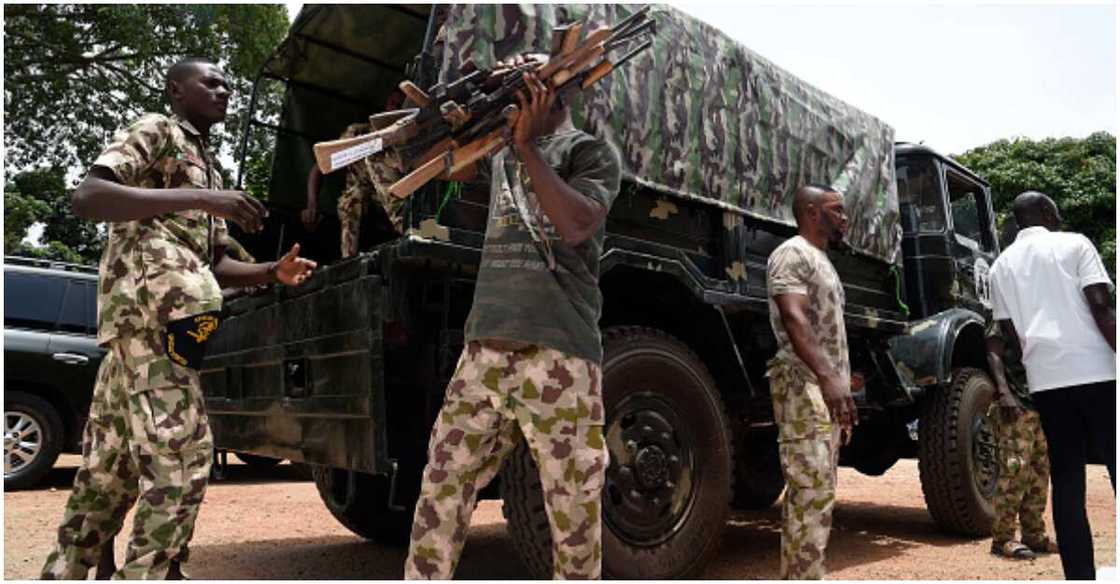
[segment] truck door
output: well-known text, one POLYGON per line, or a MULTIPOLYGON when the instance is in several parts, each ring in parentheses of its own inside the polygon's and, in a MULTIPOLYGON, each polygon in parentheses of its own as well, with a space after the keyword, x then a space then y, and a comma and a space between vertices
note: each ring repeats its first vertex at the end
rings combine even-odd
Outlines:
POLYGON ((989 314, 991 307, 988 269, 998 253, 988 187, 949 166, 945 165, 945 180, 949 202, 951 238, 950 246, 957 269, 957 278, 954 289, 958 306, 973 310, 979 314, 989 314))

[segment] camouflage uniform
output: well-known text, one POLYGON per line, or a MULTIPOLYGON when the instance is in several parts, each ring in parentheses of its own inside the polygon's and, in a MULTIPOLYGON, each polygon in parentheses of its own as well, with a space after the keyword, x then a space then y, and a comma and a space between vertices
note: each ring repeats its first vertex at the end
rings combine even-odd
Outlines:
MULTIPOLYGON (((1000 469, 993 501, 995 514, 992 530, 993 545, 997 545, 1015 540, 1017 520, 1021 522, 1022 541, 1034 547, 1047 540, 1044 513, 1048 501, 1050 475, 1047 442, 1041 426, 1040 417, 1030 400, 1025 370, 1021 361, 1021 351, 1016 343, 1005 342, 1004 366, 1006 378, 1013 396, 1020 406, 1018 415, 994 402, 988 413, 998 444, 1000 469)), ((987 328, 986 336, 1003 338, 1002 332, 993 320, 987 328)))
POLYGON ((767 364, 775 418, 779 431, 779 455, 787 486, 783 500, 780 575, 781 579, 820 579, 825 576, 824 561, 836 488, 836 473, 840 443, 840 427, 833 423, 815 375, 794 352, 773 296, 785 294, 801 294, 809 297, 808 319, 817 336, 826 359, 845 381, 850 379, 847 338, 843 317, 844 291, 840 280, 826 254, 798 235, 779 246, 769 257, 767 280, 771 324, 779 345, 778 354, 767 364))
POLYGON ((491 481, 505 456, 524 436, 537 460, 552 528, 554 576, 563 579, 599 579, 601 562, 601 529, 599 501, 608 456, 603 438, 603 407, 600 389, 601 371, 597 364, 550 349, 531 346, 515 351, 497 350, 473 341, 464 351, 447 389, 438 424, 433 427, 421 495, 416 511, 409 557, 405 567, 405 579, 449 579, 455 570, 468 529, 478 491, 491 481))
MULTIPOLYGON (((367 157, 347 167, 345 187, 337 205, 338 215, 341 226, 341 253, 343 258, 355 255, 358 251, 360 222, 367 209, 370 200, 374 199, 386 212, 394 228, 398 234, 402 232, 404 199, 393 197, 388 191, 389 187, 404 176, 404 167, 396 151, 390 148, 378 154, 367 157)), ((340 137, 340 140, 370 132, 370 124, 351 124, 340 137)))
MULTIPOLYGON (((97 562, 102 546, 117 534, 134 500, 138 506, 124 563, 115 576, 129 578, 164 578, 175 550, 186 550, 207 483, 213 446, 197 371, 174 363, 164 350, 163 328, 170 322, 221 309, 221 293, 210 268, 213 245, 229 236, 224 221, 194 209, 136 221, 110 223, 108 241, 99 267, 98 342, 109 350, 100 367, 83 440, 83 457, 58 533, 58 542, 43 566, 43 578, 82 579, 97 562)), ((111 170, 122 184, 147 188, 223 188, 217 164, 198 131, 182 118, 148 114, 117 135, 93 165, 111 170)))

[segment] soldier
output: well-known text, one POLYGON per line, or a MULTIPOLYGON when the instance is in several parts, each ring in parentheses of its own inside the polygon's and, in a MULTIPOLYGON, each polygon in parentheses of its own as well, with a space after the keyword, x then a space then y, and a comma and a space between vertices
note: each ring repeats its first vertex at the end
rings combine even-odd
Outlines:
MULTIPOLYGON (((403 207, 406 199, 399 199, 389 194, 388 189, 405 174, 405 169, 399 157, 393 149, 388 149, 367 157, 347 167, 345 186, 337 204, 337 208, 341 231, 341 254, 343 258, 350 257, 358 252, 360 222, 367 209, 371 199, 375 200, 385 211, 396 233, 400 234, 403 230, 403 207)), ((320 188, 321 174, 317 166, 313 166, 309 175, 307 194, 307 207, 301 215, 305 227, 313 232, 319 221, 316 199, 320 188)), ((372 132, 371 123, 357 123, 349 125, 338 139, 344 139, 372 132)), ((398 90, 391 94, 386 104, 386 111, 396 110, 402 105, 404 94, 398 90)))
POLYGON ((799 234, 776 248, 768 260, 767 281, 771 325, 780 347, 776 356, 767 363, 775 418, 779 431, 779 455, 787 486, 783 501, 780 570, 781 579, 821 579, 825 576, 824 560, 835 496, 837 462, 841 439, 847 439, 858 418, 850 390, 850 369, 845 325, 843 317, 844 288, 825 251, 831 245, 841 245, 847 225, 842 195, 827 186, 807 185, 795 192, 793 208, 799 234))
POLYGON ((993 423, 1000 453, 1000 471, 994 496, 995 518, 993 524, 991 553, 1013 559, 1033 559, 1036 553, 1057 553, 1057 545, 1047 537, 1043 515, 1047 504, 1049 487, 1049 465, 1046 442, 1039 419, 1028 392, 1026 376, 1018 346, 1007 343, 999 326, 993 320, 986 329, 987 357, 999 395, 989 411, 989 418, 993 423), (1022 542, 1015 540, 1017 518, 1021 520, 1022 542))
MULTIPOLYGON (((555 577, 597 579, 601 574, 600 496, 608 457, 603 435, 603 407, 600 387, 602 350, 598 321, 603 300, 598 289, 598 265, 605 234, 604 221, 620 185, 620 157, 608 144, 574 128, 568 109, 534 75, 526 74, 528 94, 520 97, 521 113, 512 129, 511 146, 492 156, 489 165, 491 195, 489 220, 476 285, 473 307, 465 326, 465 346, 432 431, 404 574, 407 579, 448 579, 454 574, 478 493, 490 480, 523 434, 538 463, 553 540, 553 573, 555 577)), ((472 170, 454 178, 469 180, 472 170)))
POLYGON ((249 266, 225 255, 226 219, 238 222, 247 232, 259 231, 266 211, 262 204, 242 191, 222 190, 222 178, 209 145, 209 128, 225 119, 229 88, 218 66, 202 59, 186 59, 169 68, 165 83, 173 115, 147 114, 116 135, 73 194, 73 213, 87 219, 108 222, 108 240, 99 268, 98 342, 109 350, 99 370, 83 442, 83 458, 59 529, 57 543, 43 566, 43 578, 84 579, 107 543, 120 531, 125 516, 135 501, 137 508, 124 565, 113 575, 118 578, 164 578, 171 558, 187 548, 206 486, 214 444, 205 413, 198 372, 207 338, 218 327, 222 286, 247 286, 272 281, 296 286, 310 275, 316 264, 298 257, 298 244, 279 261, 249 266))

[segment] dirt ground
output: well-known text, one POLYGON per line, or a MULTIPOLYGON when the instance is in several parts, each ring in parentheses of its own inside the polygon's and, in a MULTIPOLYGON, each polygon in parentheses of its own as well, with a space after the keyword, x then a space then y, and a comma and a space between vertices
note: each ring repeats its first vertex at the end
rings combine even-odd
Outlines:
MULTIPOLYGON (((289 464, 261 471, 240 464, 232 457, 228 479, 211 484, 199 519, 187 572, 195 579, 400 579, 406 550, 367 543, 338 524, 321 503, 313 483, 301 479, 289 464)), ((1061 579, 1060 559, 1055 555, 1031 561, 1006 560, 989 555, 990 539, 971 540, 939 533, 924 507, 915 461, 902 461, 881 477, 866 477, 850 469, 841 469, 839 496, 827 561, 829 576, 834 579, 1061 579)), ((77 456, 64 456, 41 489, 4 494, 4 579, 35 578, 50 548, 78 461, 77 456)), ((778 505, 763 511, 734 513, 726 531, 720 551, 696 577, 706 579, 771 579, 777 577, 780 513, 778 505)), ((457 577, 467 579, 523 579, 530 576, 517 560, 502 518, 500 501, 485 501, 477 509, 457 577)), ((1088 467, 1088 508, 1099 566, 1116 566, 1116 501, 1103 466, 1088 467)), ((125 541, 119 537, 116 546, 118 562, 123 558, 125 541)))

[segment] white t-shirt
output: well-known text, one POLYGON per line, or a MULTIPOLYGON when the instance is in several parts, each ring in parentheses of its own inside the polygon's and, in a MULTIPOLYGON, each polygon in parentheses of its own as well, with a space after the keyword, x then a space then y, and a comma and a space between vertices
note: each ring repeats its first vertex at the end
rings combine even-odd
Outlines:
POLYGON ((1116 379, 1115 354, 1098 329, 1088 307, 1083 288, 1093 284, 1105 283, 1112 287, 1112 283, 1093 244, 1082 234, 1049 231, 1043 227, 1030 227, 1020 231, 1014 243, 997 258, 990 271, 994 320, 1011 320, 1022 344, 1023 363, 1027 373, 1029 389, 1033 392, 1116 379))

